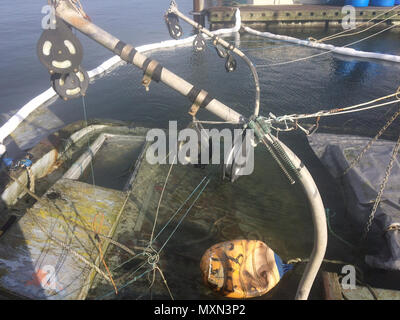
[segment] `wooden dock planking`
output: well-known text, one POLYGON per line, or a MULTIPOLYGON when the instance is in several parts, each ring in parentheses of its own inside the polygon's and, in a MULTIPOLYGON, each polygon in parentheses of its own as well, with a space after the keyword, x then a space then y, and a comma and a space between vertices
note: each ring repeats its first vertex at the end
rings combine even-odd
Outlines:
MULTIPOLYGON (((243 25, 265 24, 265 25, 281 23, 283 24, 300 23, 315 23, 319 24, 324 23, 341 23, 342 19, 348 13, 342 14, 342 6, 314 5, 275 5, 257 6, 246 5, 239 6, 243 25)), ((394 15, 396 15, 384 23, 399 23, 400 19, 400 8, 387 12, 392 8, 384 7, 363 7, 361 8, 356 8, 356 22, 361 22, 371 20, 380 21, 394 15), (383 16, 378 16, 383 13, 383 16)), ((234 14, 236 7, 213 7, 206 10, 212 30, 216 27, 232 25, 234 22, 234 14)))

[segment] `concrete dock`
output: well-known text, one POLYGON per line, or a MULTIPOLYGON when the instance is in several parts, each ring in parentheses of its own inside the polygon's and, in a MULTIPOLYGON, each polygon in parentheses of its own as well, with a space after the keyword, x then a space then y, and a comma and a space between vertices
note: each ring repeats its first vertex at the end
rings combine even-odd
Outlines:
MULTIPOLYGON (((343 19, 348 13, 342 13, 342 6, 314 5, 268 5, 262 6, 244 5, 237 7, 241 10, 242 25, 262 29, 266 29, 270 26, 279 25, 286 25, 288 26, 302 24, 313 26, 317 26, 332 27, 341 25, 343 19)), ((361 8, 356 8, 356 23, 368 21, 372 19, 376 22, 388 19, 382 25, 400 24, 400 7, 388 12, 391 7, 363 7, 361 8)), ((207 14, 211 29, 215 29, 223 27, 231 27, 234 23, 234 14, 236 7, 229 7, 222 6, 218 7, 212 7, 207 9, 207 14)))

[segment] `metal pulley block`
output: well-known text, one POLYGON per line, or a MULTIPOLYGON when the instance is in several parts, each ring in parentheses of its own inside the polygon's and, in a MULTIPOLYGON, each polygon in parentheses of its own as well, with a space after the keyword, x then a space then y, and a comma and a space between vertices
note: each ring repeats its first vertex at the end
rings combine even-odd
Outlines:
POLYGON ((177 40, 178 39, 183 35, 183 31, 182 28, 179 23, 179 19, 177 15, 173 13, 167 13, 165 16, 165 21, 167 25, 169 33, 170 33, 171 37, 177 40))
POLYGON ((236 181, 240 176, 249 174, 253 171, 254 161, 254 141, 252 136, 251 138, 249 131, 245 130, 241 136, 235 139, 234 144, 228 155, 227 159, 224 159, 224 164, 222 168, 222 179, 228 179, 232 182, 236 181))
POLYGON ((61 74, 66 74, 72 72, 77 72, 82 61, 83 55, 83 49, 79 40, 72 32, 71 28, 61 19, 57 19, 56 25, 56 29, 48 29, 44 30, 37 44, 37 54, 41 62, 48 70, 52 74, 58 73, 61 74))
POLYGON ((228 53, 227 56, 225 64, 225 68, 227 72, 233 72, 235 71, 237 67, 237 63, 236 61, 231 54, 228 53))
POLYGON ((198 52, 204 51, 206 47, 206 43, 201 33, 198 33, 193 42, 193 46, 195 51, 198 52))
POLYGON ((227 50, 220 45, 219 44, 215 44, 215 48, 217 53, 220 58, 225 58, 229 55, 228 54, 227 50))
POLYGON ((86 71, 81 67, 79 67, 78 72, 72 72, 68 74, 55 74, 51 77, 53 88, 60 97, 65 100, 76 98, 80 97, 85 95, 88 88, 89 82, 89 77, 86 71))

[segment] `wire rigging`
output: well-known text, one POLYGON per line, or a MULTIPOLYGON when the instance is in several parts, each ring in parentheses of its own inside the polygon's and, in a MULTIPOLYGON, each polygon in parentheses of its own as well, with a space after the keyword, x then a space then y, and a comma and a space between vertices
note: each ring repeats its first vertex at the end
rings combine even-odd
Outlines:
POLYGON ((369 27, 358 32, 348 34, 346 33, 357 29, 366 25, 380 17, 387 14, 392 11, 397 9, 400 8, 400 5, 397 5, 386 11, 365 22, 360 24, 354 28, 344 30, 335 34, 322 38, 317 40, 310 37, 309 39, 312 41, 321 42, 328 41, 337 38, 354 35, 361 33, 368 30, 377 25, 381 24, 381 23, 390 19, 399 14, 397 13, 381 21, 370 26, 369 27))

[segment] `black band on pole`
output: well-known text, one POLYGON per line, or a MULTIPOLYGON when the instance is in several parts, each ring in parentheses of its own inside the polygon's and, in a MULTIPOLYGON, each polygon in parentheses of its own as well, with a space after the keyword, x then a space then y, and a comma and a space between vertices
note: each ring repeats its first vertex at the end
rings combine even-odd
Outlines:
POLYGON ((123 49, 126 45, 127 44, 122 41, 119 41, 116 45, 114 49, 113 48, 113 52, 119 56, 121 55, 123 49))
POLYGON ((154 60, 147 58, 144 62, 142 66, 142 69, 146 75, 147 73, 151 78, 153 80, 157 82, 160 82, 161 80, 161 75, 163 68, 159 63, 154 60), (154 62, 158 64, 154 67, 154 70, 150 70, 148 74, 148 72, 147 70, 151 62, 154 62))
POLYGON ((133 65, 133 61, 135 56, 137 52, 138 51, 134 48, 133 47, 127 57, 127 61, 128 63, 132 63, 133 65))
POLYGON ((201 108, 205 108, 213 99, 207 92, 207 94, 205 98, 201 104, 200 106, 201 108))
MULTIPOLYGON (((203 90, 197 89, 194 85, 193 87, 189 92, 187 95, 187 97, 193 104, 196 103, 197 98, 200 93, 203 90)), ((200 103, 199 107, 203 108, 207 106, 213 99, 207 92, 206 95, 204 99, 200 103)))
POLYGON ((144 72, 145 72, 148 66, 152 60, 148 58, 145 58, 147 59, 143 62, 142 69, 144 72))
POLYGON ((188 99, 193 103, 195 103, 196 99, 198 95, 198 94, 202 91, 198 89, 194 86, 193 86, 189 93, 187 95, 188 99))
POLYGON ((157 82, 159 82, 161 79, 161 75, 163 68, 160 64, 158 64, 153 72, 152 77, 153 80, 157 82))

